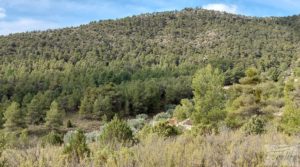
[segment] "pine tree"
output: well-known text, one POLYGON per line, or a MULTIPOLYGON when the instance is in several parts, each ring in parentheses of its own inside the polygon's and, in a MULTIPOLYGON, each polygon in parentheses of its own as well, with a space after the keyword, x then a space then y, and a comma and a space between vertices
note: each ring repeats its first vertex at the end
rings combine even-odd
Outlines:
POLYGON ((39 101, 37 98, 33 98, 27 107, 27 111, 26 120, 28 124, 39 124, 43 118, 42 109, 40 106, 39 101))
POLYGON ((0 101, 0 128, 2 129, 4 125, 5 121, 4 114, 7 108, 10 104, 10 103, 7 97, 5 95, 0 101))
POLYGON ((63 109, 62 111, 59 107, 58 103, 55 101, 54 100, 51 104, 50 109, 47 113, 46 118, 46 126, 51 129, 56 129, 60 127, 62 124, 63 126, 63 117, 65 113, 63 109))
POLYGON ((245 77, 240 79, 240 84, 234 85, 231 93, 235 94, 233 99, 229 100, 229 102, 227 108, 228 112, 228 116, 226 120, 227 126, 231 127, 232 128, 238 128, 242 126, 248 122, 253 116, 263 116, 263 115, 267 116, 269 114, 267 113, 263 113, 262 109, 263 105, 262 101, 261 100, 261 95, 263 90, 259 87, 259 83, 261 82, 261 78, 259 73, 257 69, 256 69, 252 67, 246 70, 246 75, 245 77))
POLYGON ((26 124, 24 119, 24 115, 20 108, 20 105, 16 102, 12 102, 11 104, 6 110, 4 114, 4 117, 6 121, 4 125, 4 127, 8 130, 16 130, 24 128, 26 128, 26 124))
POLYGON ((81 104, 80 106, 79 113, 83 119, 84 118, 91 117, 89 116, 92 112, 92 105, 90 103, 90 98, 89 100, 88 95, 85 95, 83 98, 83 100, 81 100, 81 104))
POLYGON ((205 124, 215 124, 221 119, 225 118, 225 112, 223 111, 224 105, 224 96, 223 89, 224 77, 218 69, 214 69, 209 65, 206 67, 196 72, 192 82, 192 87, 194 90, 194 95, 195 111, 192 115, 192 120, 193 118, 194 123, 205 124))

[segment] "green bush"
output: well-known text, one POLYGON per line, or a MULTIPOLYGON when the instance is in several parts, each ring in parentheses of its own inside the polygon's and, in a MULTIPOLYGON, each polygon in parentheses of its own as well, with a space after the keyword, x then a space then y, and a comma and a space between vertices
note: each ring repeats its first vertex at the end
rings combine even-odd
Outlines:
POLYGON ((289 78, 289 79, 286 83, 284 91, 285 99, 285 105, 283 115, 280 121, 279 130, 280 130, 290 135, 296 134, 300 134, 300 116, 299 101, 298 97, 300 88, 300 85, 297 84, 297 82, 295 82, 294 78, 289 78))
POLYGON ((216 124, 198 124, 194 126, 193 126, 191 131, 189 133, 193 135, 194 136, 202 135, 213 134, 217 134, 219 132, 218 127, 216 124))
POLYGON ((258 116, 253 116, 242 128, 242 129, 245 133, 249 135, 252 134, 261 134, 265 132, 265 121, 262 117, 258 116))
POLYGON ((124 143, 129 142, 133 140, 133 133, 131 129, 127 124, 126 122, 115 117, 113 120, 106 125, 101 135, 100 136, 99 141, 103 144, 107 144, 113 142, 124 143))
POLYGON ((148 135, 154 134, 163 137, 168 137, 175 136, 181 133, 180 129, 177 128, 177 127, 169 125, 167 121, 162 121, 157 123, 153 126, 152 126, 149 124, 145 125, 136 135, 137 138, 141 140, 145 139, 150 136, 148 135))
POLYGON ((153 133, 154 133, 160 136, 166 137, 175 136, 179 134, 180 133, 178 128, 175 127, 168 124, 168 122, 164 121, 165 122, 160 122, 151 128, 150 132, 153 133))
POLYGON ((143 139, 147 138, 150 133, 151 135, 151 132, 152 126, 148 124, 147 124, 139 131, 138 132, 135 136, 136 138, 140 140, 143 139))
POLYGON ((168 119, 172 117, 172 113, 170 112, 160 112, 162 113, 158 113, 158 114, 154 116, 153 120, 156 121, 163 121, 168 119))
POLYGON ((173 116, 177 118, 179 120, 184 120, 190 117, 194 109, 194 105, 193 104, 190 100, 186 99, 182 99, 181 101, 181 105, 179 105, 175 108, 173 116))
POLYGON ((284 114, 283 112, 283 117, 282 117, 280 122, 279 129, 280 130, 290 135, 295 134, 299 134, 300 132, 300 109, 298 109, 294 106, 291 104, 286 104, 284 114))
POLYGON ((245 85, 246 84, 258 84, 261 80, 259 76, 259 73, 257 69, 253 67, 249 68, 248 68, 245 73, 246 73, 246 77, 240 79, 239 83, 240 81, 240 83, 245 85))
POLYGON ((42 145, 44 146, 48 144, 51 145, 61 145, 63 142, 62 135, 61 135, 58 133, 54 131, 51 131, 50 133, 45 136, 42 137, 42 145))
POLYGON ((91 143, 96 142, 98 141, 99 137, 101 134, 101 130, 97 131, 99 130, 95 131, 94 131, 87 133, 85 133, 87 143, 91 143))
POLYGON ((70 121, 72 120, 68 120, 67 123, 67 128, 72 128, 73 126, 72 122, 70 121))
POLYGON ((76 132, 72 134, 68 143, 67 142, 64 148, 64 153, 68 155, 68 157, 72 159, 77 161, 78 163, 82 159, 89 156, 90 154, 90 150, 86 142, 86 138, 83 131, 81 130, 77 130, 76 132))
POLYGON ((134 133, 138 132, 140 130, 144 127, 146 123, 145 119, 141 118, 137 118, 135 119, 131 119, 127 121, 128 126, 129 126, 134 133))
POLYGON ((148 119, 148 115, 146 114, 138 114, 137 116, 136 114, 136 119, 144 119, 144 120, 148 119))
POLYGON ((20 134, 19 139, 19 144, 20 144, 22 148, 24 148, 28 147, 30 142, 28 129, 23 129, 20 134))
MULTIPOLYGON (((6 132, 4 131, 0 133, 0 138, 3 137, 1 140, 6 141, 5 142, 5 146, 6 148, 15 149, 26 149, 30 148, 34 146, 36 146, 36 142, 34 137, 29 137, 29 133, 27 129, 23 129, 22 131, 16 131, 6 132), (4 136, 1 136, 2 135, 4 136)), ((0 144, 1 146, 1 143, 0 144)))

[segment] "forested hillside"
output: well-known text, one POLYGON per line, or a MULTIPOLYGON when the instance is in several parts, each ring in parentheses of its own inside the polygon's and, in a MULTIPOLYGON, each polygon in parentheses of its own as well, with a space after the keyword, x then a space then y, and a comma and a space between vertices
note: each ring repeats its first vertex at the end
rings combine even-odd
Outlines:
POLYGON ((84 94, 91 88, 100 87, 110 82, 114 83, 113 88, 137 92, 128 94, 120 93, 125 96, 144 96, 142 97, 126 97, 132 108, 128 111, 137 110, 142 113, 148 113, 157 112, 162 105, 156 103, 177 103, 182 98, 189 97, 191 93, 188 80, 195 70, 210 64, 224 72, 226 77, 225 85, 229 85, 237 82, 244 74, 245 69, 250 66, 254 66, 268 79, 276 81, 281 80, 290 73, 291 64, 296 60, 299 50, 298 46, 299 36, 297 32, 297 23, 298 17, 284 18, 256 18, 226 14, 198 9, 188 9, 178 12, 167 12, 151 14, 147 14, 116 20, 99 21, 78 27, 38 32, 23 33, 0 37, 1 86, 0 95, 4 104, 6 100, 18 102, 24 108, 35 98, 40 96, 39 101, 44 97, 47 102, 42 102, 45 109, 49 108, 51 101, 57 100, 66 111, 77 111, 84 94), (142 110, 135 108, 135 103, 139 103, 142 110), (129 89, 138 85, 141 90, 129 89), (150 100, 155 104, 148 104, 150 100), (146 91, 152 89, 150 93, 146 91))
MULTIPOLYGON (((116 20, 95 21, 83 26, 36 32, 20 33, 0 37, 0 124, 3 130, 18 131, 27 128, 34 137, 49 134, 45 138, 50 137, 58 140, 62 143, 60 134, 75 127, 82 128, 80 124, 75 125, 68 119, 77 114, 82 121, 98 121, 104 123, 111 120, 105 127, 113 129, 101 132, 100 141, 106 144, 111 137, 116 135, 118 143, 134 140, 133 144, 144 138, 146 134, 156 133, 160 136, 169 137, 183 133, 183 129, 177 129, 165 121, 173 117, 179 121, 190 119, 194 125, 190 135, 218 134, 221 126, 233 130, 240 129, 248 135, 265 133, 267 125, 272 124, 275 129, 289 135, 298 134, 300 130, 299 98, 300 86, 298 79, 300 75, 300 16, 258 18, 260 17, 250 17, 200 9, 187 9, 182 10, 139 15, 116 20), (155 115, 153 119, 159 123, 152 128, 144 122, 155 115), (125 122, 115 117, 124 119, 135 118, 129 130, 125 122), (37 133, 35 127, 46 127, 45 131, 37 133), (120 136, 128 136, 119 140, 120 136)), ((77 133, 78 140, 83 140, 83 131, 77 133)), ((18 141, 28 132, 15 135, 18 141)), ((65 151, 72 152, 73 147, 69 144, 65 151)), ((85 159, 76 154, 76 162, 85 159)))

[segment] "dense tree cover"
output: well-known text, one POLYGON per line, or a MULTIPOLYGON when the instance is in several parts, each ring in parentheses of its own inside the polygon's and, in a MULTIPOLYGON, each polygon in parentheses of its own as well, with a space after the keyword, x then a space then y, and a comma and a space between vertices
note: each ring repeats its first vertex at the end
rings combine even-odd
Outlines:
POLYGON ((25 96, 23 100, 25 104, 27 101, 27 107, 26 105, 27 113, 26 117, 28 125, 29 124, 40 124, 44 122, 45 122, 46 110, 47 112, 48 107, 51 103, 51 101, 53 98, 52 96, 51 98, 51 93, 52 92, 48 91, 44 93, 39 93, 33 97, 31 95, 25 96))
MULTIPOLYGON (((2 124, 6 120, 5 113, 13 102, 19 103, 19 110, 26 116, 22 118, 29 124, 43 124, 46 120, 46 114, 50 107, 52 101, 56 101, 59 108, 70 113, 79 111, 83 118, 98 119, 104 117, 110 119, 116 114, 123 116, 130 116, 142 113, 153 114, 163 111, 170 104, 178 104, 183 98, 192 98, 192 88, 191 84, 192 76, 196 70, 205 67, 209 64, 223 74, 224 85, 238 84, 237 89, 230 98, 230 102, 235 103, 234 108, 229 104, 227 108, 235 112, 243 108, 239 103, 251 105, 255 111, 263 112, 278 109, 277 105, 269 105, 269 97, 278 97, 280 90, 275 82, 283 82, 286 76, 290 75, 292 66, 296 70, 295 60, 299 54, 299 43, 298 16, 282 18, 264 18, 248 17, 198 9, 186 9, 181 11, 177 11, 146 14, 115 20, 100 21, 81 26, 41 32, 33 32, 16 34, 0 37, 0 116, 2 124), (261 83, 255 74, 244 74, 247 67, 256 67, 261 81, 270 81, 261 83), (265 87, 273 87, 274 93, 259 91, 265 87), (252 80, 256 83, 246 83, 252 80)), ((241 126, 245 123, 241 121, 233 126, 241 126)), ((195 100, 195 109, 200 111, 195 100)), ((198 99, 197 92, 194 99, 198 99)), ((224 107, 219 105, 220 110, 224 107)))
POLYGON ((80 111, 79 109, 80 114, 84 117, 96 117, 100 118, 100 117, 105 115, 107 117, 111 118, 115 115, 113 114, 122 113, 122 109, 124 108, 124 101, 122 96, 118 90, 117 90, 115 85, 111 84, 110 84, 97 88, 91 88, 91 90, 86 91, 86 93, 81 102, 80 111))
POLYGON ((271 123, 281 131, 283 131, 288 134, 299 134, 300 117, 299 112, 299 77, 291 76, 284 83, 271 81, 267 79, 263 80, 261 75, 256 68, 250 67, 245 72, 246 76, 240 79, 238 83, 227 87, 223 87, 224 79, 224 75, 217 69, 212 68, 210 65, 197 71, 194 76, 192 82, 193 94, 194 94, 192 99, 182 99, 180 104, 175 107, 173 115, 179 121, 189 118, 193 121, 193 128, 191 134, 197 134, 218 133, 219 129, 223 127, 226 127, 234 130, 239 128, 244 131, 247 135, 264 133, 267 125, 271 123))

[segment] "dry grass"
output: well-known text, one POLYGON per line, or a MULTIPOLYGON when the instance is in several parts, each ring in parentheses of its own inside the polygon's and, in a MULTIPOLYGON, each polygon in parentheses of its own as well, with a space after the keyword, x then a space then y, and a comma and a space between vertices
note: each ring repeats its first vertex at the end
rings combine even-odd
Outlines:
POLYGON ((90 132, 92 131, 99 130, 99 127, 103 124, 102 122, 98 120, 94 120, 82 119, 79 114, 77 114, 71 113, 73 114, 68 114, 65 118, 64 122, 64 126, 65 128, 63 130, 65 131, 77 129, 81 129, 86 132, 90 132), (67 123, 68 120, 70 120, 74 126, 73 128, 66 128, 67 123))
MULTIPOLYGON (((80 114, 69 114, 64 118, 63 125, 60 129, 61 132, 65 132, 65 133, 72 130, 81 129, 86 132, 90 132, 99 130, 99 127, 104 124, 101 121, 97 120, 93 120, 81 119, 79 115, 80 114), (67 122, 69 119, 74 127, 70 128, 67 128, 67 122)), ((29 134, 33 135, 31 136, 36 136, 40 137, 45 135, 49 133, 49 129, 44 125, 29 125, 28 128, 29 134)))
MULTIPOLYGON (((222 166, 226 167, 241 166, 249 167, 254 166, 266 166, 266 158, 267 154, 266 145, 293 145, 298 143, 300 137, 291 137, 278 133, 269 133, 262 135, 258 135, 246 136, 239 132, 222 132, 218 135, 198 136, 195 137, 187 134, 174 138, 163 138, 156 136, 151 136, 137 144, 131 147, 124 147, 120 146, 115 149, 110 149, 109 147, 101 146, 95 143, 89 145, 92 152, 91 157, 87 157, 79 163, 71 160, 67 160, 66 155, 63 154, 63 147, 48 146, 44 148, 38 146, 30 149, 16 150, 9 149, 4 151, 2 157, 8 166, 15 167, 19 166, 26 167, 59 167, 63 166, 70 167, 88 166, 125 167, 198 167, 206 167, 222 166)), ((280 166, 280 162, 277 162, 276 166, 280 166)))

